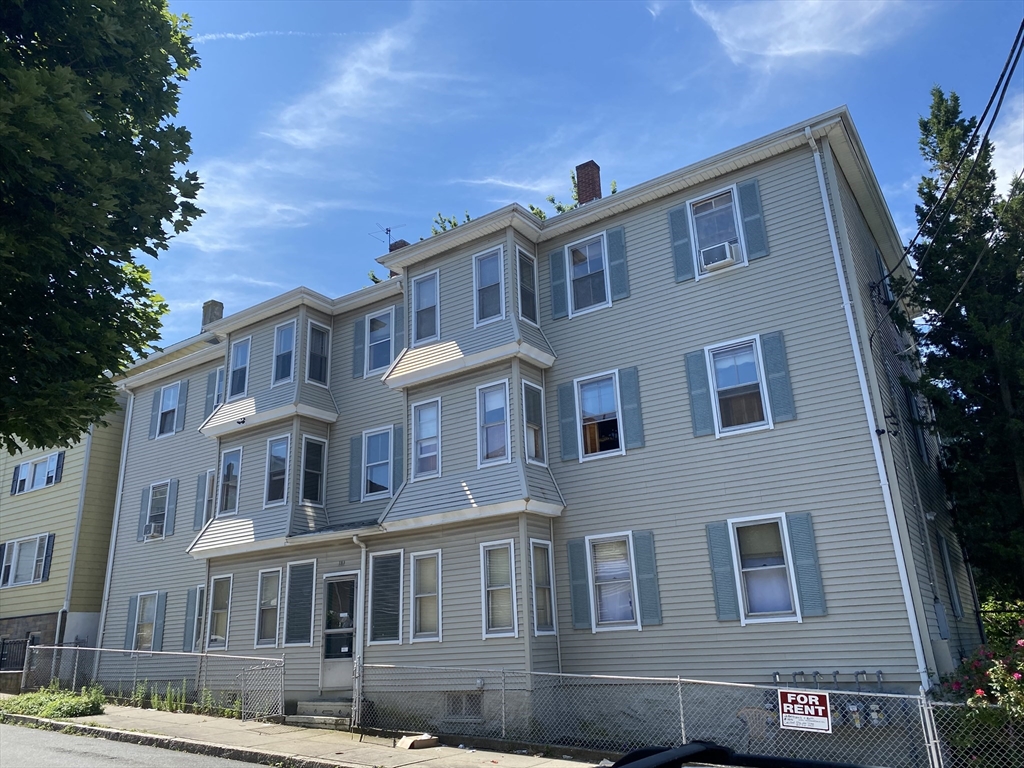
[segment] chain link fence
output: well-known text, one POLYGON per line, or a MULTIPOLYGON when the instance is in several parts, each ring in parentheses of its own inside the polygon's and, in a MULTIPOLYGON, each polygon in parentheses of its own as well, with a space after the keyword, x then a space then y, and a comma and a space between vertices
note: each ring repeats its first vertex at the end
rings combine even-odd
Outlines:
POLYGON ((1003 709, 992 706, 980 708, 945 702, 930 702, 930 709, 941 750, 943 768, 1019 768, 1024 767, 1024 722, 1019 718, 1015 720, 1003 709))
POLYGON ((284 659, 199 653, 141 652, 66 646, 30 646, 26 657, 21 690, 36 690, 57 682, 62 688, 78 689, 84 686, 100 685, 111 702, 149 708, 252 719, 284 716, 284 659))

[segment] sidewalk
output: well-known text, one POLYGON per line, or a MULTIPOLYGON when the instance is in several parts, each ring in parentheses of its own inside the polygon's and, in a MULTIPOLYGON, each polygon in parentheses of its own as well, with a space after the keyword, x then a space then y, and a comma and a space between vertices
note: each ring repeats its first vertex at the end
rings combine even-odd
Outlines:
MULTIPOLYGON (((140 739, 145 743, 175 750, 217 755, 266 764, 284 764, 348 768, 400 768, 413 765, 423 768, 566 768, 570 766, 594 766, 589 762, 567 758, 559 759, 439 746, 432 748, 411 750, 392 748, 392 740, 338 731, 314 729, 260 722, 108 705, 104 714, 63 720, 81 726, 79 733, 128 741, 145 733, 155 738, 140 739)), ((10 716, 12 721, 31 719, 10 716)))

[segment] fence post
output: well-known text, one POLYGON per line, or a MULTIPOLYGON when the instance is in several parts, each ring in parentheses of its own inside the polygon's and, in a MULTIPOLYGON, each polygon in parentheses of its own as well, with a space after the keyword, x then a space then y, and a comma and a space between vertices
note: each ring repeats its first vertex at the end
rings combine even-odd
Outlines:
POLYGON ((133 679, 132 692, 131 696, 134 698, 136 690, 138 685, 137 676, 138 668, 139 656, 138 652, 134 652, 134 656, 133 679))
POLYGON ((240 675, 241 683, 241 698, 240 711, 241 719, 244 723, 246 719, 245 696, 246 690, 246 671, 244 667, 240 675))
POLYGON ((362 693, 363 689, 362 678, 363 674, 362 661, 362 655, 355 655, 353 667, 353 695, 351 725, 356 728, 361 728, 362 693))
POLYGON ((279 710, 277 714, 283 718, 285 715, 285 655, 282 654, 280 669, 280 687, 279 710))
POLYGON ((943 768, 943 761, 941 747, 934 719, 934 713, 923 686, 920 690, 919 705, 923 735, 930 768, 943 768))
POLYGON ((505 669, 502 667, 501 674, 501 681, 502 685, 501 692, 501 706, 502 728, 502 739, 506 739, 506 678, 505 669))
POLYGON ((79 656, 80 650, 78 646, 76 646, 75 651, 75 656, 73 668, 72 682, 71 689, 76 691, 78 687, 77 683, 78 683, 77 677, 78 671, 79 656))
POLYGON ((681 677, 677 675, 677 693, 679 709, 679 719, 681 735, 682 740, 681 744, 685 745, 687 742, 686 732, 684 719, 683 702, 681 681, 681 677))
POLYGON ((26 642, 24 653, 22 674, 20 692, 25 690, 27 684, 27 680, 30 663, 30 658, 33 647, 26 642))

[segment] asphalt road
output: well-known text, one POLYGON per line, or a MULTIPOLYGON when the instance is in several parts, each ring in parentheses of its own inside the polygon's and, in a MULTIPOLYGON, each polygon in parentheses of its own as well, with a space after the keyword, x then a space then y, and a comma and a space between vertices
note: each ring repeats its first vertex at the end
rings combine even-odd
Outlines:
POLYGON ((0 725, 0 768, 114 768, 246 768, 253 768, 253 764, 220 758, 191 754, 153 747, 111 741, 85 736, 72 735, 11 725, 0 725))

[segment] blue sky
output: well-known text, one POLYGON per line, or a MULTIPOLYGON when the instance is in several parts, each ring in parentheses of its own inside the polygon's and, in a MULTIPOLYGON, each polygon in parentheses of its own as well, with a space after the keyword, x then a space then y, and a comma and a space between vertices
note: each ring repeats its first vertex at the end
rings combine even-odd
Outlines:
MULTIPOLYGON (((435 2, 170 1, 172 13, 189 13, 202 66, 183 86, 178 122, 192 130, 192 167, 205 185, 199 201, 207 213, 153 264, 154 286, 170 304, 162 342, 167 345, 199 332, 202 302, 216 297, 230 314, 302 284, 332 297, 360 288, 387 245, 371 236, 381 224, 411 242, 428 235, 436 213, 479 216, 511 202, 543 204, 547 194, 568 200, 572 167, 591 158, 600 164, 605 187, 614 179, 621 190, 845 103, 849 106, 895 219, 905 238, 913 233, 917 182, 925 169, 918 152, 918 117, 928 112, 932 84, 960 93, 965 114, 982 112, 1024 12, 1022 1, 904 2, 889 0, 781 2, 435 2)), ((1024 165, 1024 67, 1018 69, 994 131, 1002 183, 1024 165)))

